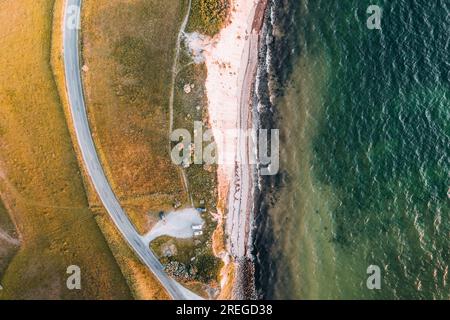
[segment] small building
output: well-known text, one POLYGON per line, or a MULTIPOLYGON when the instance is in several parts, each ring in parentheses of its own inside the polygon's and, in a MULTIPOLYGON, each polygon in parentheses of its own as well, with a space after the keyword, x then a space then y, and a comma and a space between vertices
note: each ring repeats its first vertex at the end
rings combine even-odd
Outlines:
POLYGON ((199 236, 203 235, 203 231, 195 231, 194 234, 194 236, 199 236))

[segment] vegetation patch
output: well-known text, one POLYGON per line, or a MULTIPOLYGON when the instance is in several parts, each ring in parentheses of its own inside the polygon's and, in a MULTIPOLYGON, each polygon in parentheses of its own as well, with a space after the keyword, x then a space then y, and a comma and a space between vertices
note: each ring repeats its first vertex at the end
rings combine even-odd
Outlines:
POLYGON ((189 31, 196 31, 206 35, 213 36, 218 33, 225 23, 229 14, 230 10, 230 0, 192 0, 192 12, 189 23, 188 27, 189 31))
POLYGON ((222 261, 214 256, 211 251, 204 243, 201 239, 176 239, 164 236, 157 239, 151 243, 151 247, 158 256, 165 267, 166 271, 172 276, 180 281, 185 282, 197 281, 218 287, 218 277, 219 271, 222 265, 222 261))
MULTIPOLYGON (((195 207, 204 209, 201 215, 205 223, 203 229, 203 235, 193 240, 198 248, 185 248, 186 244, 181 246, 191 255, 190 259, 196 257, 193 261, 177 256, 163 261, 173 267, 178 263, 184 264, 186 272, 192 269, 196 272, 193 279, 209 283, 217 282, 222 261, 213 255, 212 240, 213 234, 217 226, 216 214, 218 197, 217 182, 217 166, 191 163, 183 168, 189 184, 189 191, 195 207)), ((208 102, 204 83, 207 73, 205 64, 195 64, 186 47, 181 52, 175 82, 174 121, 174 128, 182 128, 188 130, 193 138, 194 134, 194 122, 201 122, 203 132, 209 129, 208 102)), ((212 142, 202 142, 204 148, 212 142)), ((174 141, 172 148, 176 145, 174 141)), ((178 246, 182 245, 178 241, 178 246)))

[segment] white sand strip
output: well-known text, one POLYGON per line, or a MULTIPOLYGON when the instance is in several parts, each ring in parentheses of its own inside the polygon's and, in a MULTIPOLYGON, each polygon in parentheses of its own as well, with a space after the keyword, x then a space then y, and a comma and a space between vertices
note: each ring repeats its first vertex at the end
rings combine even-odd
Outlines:
POLYGON ((249 103, 251 86, 256 69, 258 34, 252 32, 252 26, 258 1, 252 0, 234 0, 231 15, 230 24, 225 27, 204 52, 208 73, 206 81, 206 87, 209 104, 209 114, 212 127, 215 133, 219 157, 224 164, 219 166, 218 170, 219 198, 228 202, 228 215, 226 219, 226 231, 229 236, 229 252, 236 257, 241 257, 246 255, 248 229, 250 228, 248 219, 251 208, 252 184, 252 167, 248 165, 248 139, 240 136, 227 135, 231 129, 249 129, 251 123, 249 103), (230 163, 227 159, 237 160, 230 163))

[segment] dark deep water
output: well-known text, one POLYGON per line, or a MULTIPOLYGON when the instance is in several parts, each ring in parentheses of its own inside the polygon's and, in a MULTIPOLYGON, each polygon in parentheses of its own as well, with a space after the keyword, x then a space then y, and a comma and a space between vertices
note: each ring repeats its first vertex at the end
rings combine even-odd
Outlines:
MULTIPOLYGON (((264 198, 256 223, 255 251, 257 288, 261 298, 290 299, 344 298, 383 299, 420 298, 433 299, 450 299, 449 263, 450 259, 450 163, 450 1, 438 0, 302 0, 288 1, 274 0, 268 33, 276 35, 269 39, 271 50, 271 93, 277 98, 272 101, 277 126, 281 131, 281 174, 270 181, 272 192, 264 198), (366 9, 372 4, 379 5, 383 11, 381 20, 382 30, 368 30, 366 9), (378 265, 381 270, 381 290, 369 290, 366 285, 368 265, 378 265)), ((266 99, 267 111, 270 104, 266 99)))

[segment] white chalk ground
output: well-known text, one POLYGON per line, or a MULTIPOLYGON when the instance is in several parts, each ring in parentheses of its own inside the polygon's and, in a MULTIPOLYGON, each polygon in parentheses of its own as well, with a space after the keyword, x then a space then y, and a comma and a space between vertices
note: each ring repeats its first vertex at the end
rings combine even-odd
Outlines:
POLYGON ((157 238, 161 236, 169 236, 177 238, 186 239, 191 238, 194 236, 192 228, 193 225, 205 224, 199 213, 195 208, 182 209, 184 210, 174 211, 166 214, 165 219, 158 222, 146 235, 142 237, 145 244, 148 245, 152 241, 157 238))

